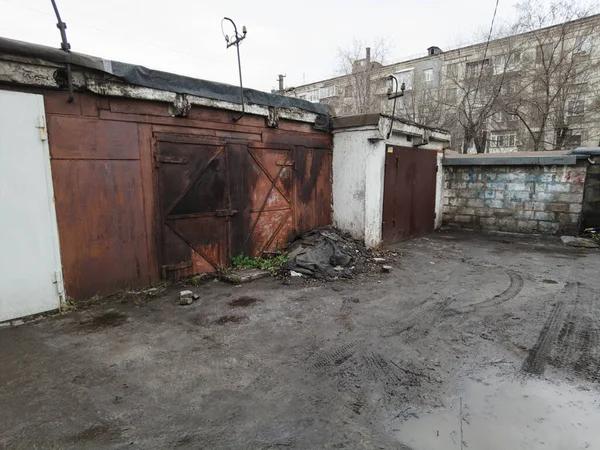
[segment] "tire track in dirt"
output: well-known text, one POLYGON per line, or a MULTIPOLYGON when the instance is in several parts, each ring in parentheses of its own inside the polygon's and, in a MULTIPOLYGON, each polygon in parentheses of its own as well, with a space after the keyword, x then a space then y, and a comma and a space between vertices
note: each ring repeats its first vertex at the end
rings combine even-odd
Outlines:
POLYGON ((580 284, 575 305, 570 312, 559 334, 557 344, 554 349, 554 356, 550 361, 553 366, 570 370, 579 376, 594 381, 600 381, 600 341, 598 328, 600 323, 600 313, 596 291, 580 284))
POLYGON ((567 283, 566 287, 560 294, 558 301, 553 308, 549 317, 543 327, 534 346, 531 349, 528 356, 524 362, 522 368, 524 372, 536 375, 543 375, 546 365, 549 361, 553 347, 559 336, 562 327, 565 320, 572 312, 578 299, 579 283, 567 283))
POLYGON ((509 277, 509 285, 506 290, 492 297, 476 303, 461 307, 452 308, 452 313, 469 313, 474 312, 480 309, 491 308, 489 307, 497 306, 514 298, 520 293, 524 285, 523 277, 519 274, 510 270, 506 270, 509 277))
POLYGON ((322 351, 317 354, 312 366, 318 369, 330 366, 339 366, 354 355, 357 342, 353 341, 343 345, 326 351, 322 351))
POLYGON ((397 413, 398 409, 406 402, 408 392, 416 387, 420 386, 423 380, 429 380, 429 376, 412 367, 403 367, 382 354, 375 351, 362 349, 355 342, 317 353, 309 366, 309 370, 315 370, 322 375, 335 382, 338 391, 330 401, 341 402, 347 411, 356 415, 361 415, 365 409, 377 409, 381 407, 374 399, 379 397, 387 411, 397 413))

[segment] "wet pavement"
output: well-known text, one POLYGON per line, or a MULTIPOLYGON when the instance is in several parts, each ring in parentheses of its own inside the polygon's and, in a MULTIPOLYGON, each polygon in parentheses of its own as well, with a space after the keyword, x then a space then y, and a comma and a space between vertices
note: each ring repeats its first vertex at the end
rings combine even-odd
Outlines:
POLYGON ((443 232, 393 246, 400 255, 391 273, 371 274, 353 280, 328 283, 296 281, 290 286, 270 278, 239 286, 210 281, 192 288, 201 298, 188 307, 179 305, 177 287, 160 297, 148 299, 121 297, 68 313, 0 330, 0 448, 244 448, 451 449, 600 449, 600 355, 599 250, 566 248, 556 239, 443 232))
POLYGON ((556 382, 528 377, 490 373, 479 373, 464 379, 459 393, 451 399, 451 408, 405 421, 400 425, 397 434, 400 440, 414 450, 441 450, 484 449, 493 450, 516 449, 600 449, 600 395, 595 389, 576 387, 572 383, 556 382))

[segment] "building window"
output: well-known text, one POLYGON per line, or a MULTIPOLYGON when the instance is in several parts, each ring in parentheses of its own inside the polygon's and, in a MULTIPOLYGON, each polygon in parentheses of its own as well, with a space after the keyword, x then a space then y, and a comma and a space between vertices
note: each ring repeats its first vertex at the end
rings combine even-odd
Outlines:
POLYGON ((591 40, 590 36, 578 36, 575 41, 574 53, 577 54, 582 55, 587 54, 590 52, 591 48, 591 40))
POLYGON ((504 133, 500 134, 496 133, 492 133, 490 141, 490 149, 503 149, 517 146, 516 145, 516 133, 504 133))
POLYGON ((319 99, 322 99, 332 97, 337 95, 337 90, 336 86, 326 86, 328 87, 320 88, 319 91, 319 99))
POLYGON ((394 75, 398 82, 398 86, 400 87, 404 82, 405 85, 405 89, 408 90, 412 90, 413 86, 413 70, 412 68, 397 73, 394 75))
POLYGON ((322 99, 329 98, 338 95, 339 89, 335 86, 328 86, 321 88, 312 90, 305 93, 305 99, 311 102, 318 102, 322 99))
POLYGON ((448 78, 453 79, 457 79, 459 75, 459 73, 460 63, 453 63, 448 65, 446 74, 448 78))
POLYGON ((585 101, 583 100, 576 100, 568 102, 567 115, 570 116, 581 116, 584 114, 585 110, 585 101))
POLYGON ((490 63, 489 59, 484 60, 469 62, 466 65, 466 74, 467 78, 475 78, 479 77, 480 73, 484 74, 489 67, 490 63))
POLYGON ((506 55, 497 55, 492 58, 493 66, 493 73, 496 74, 500 74, 505 72, 507 68, 507 60, 506 55))
POLYGON ((582 145, 582 134, 581 130, 569 130, 568 134, 567 132, 567 137, 565 145, 568 147, 574 148, 579 147, 582 145))
POLYGON ((424 73, 424 78, 425 82, 429 82, 433 81, 433 69, 426 69, 422 72, 424 73))
POLYGON ((555 44, 550 43, 540 45, 537 49, 536 56, 537 62, 544 62, 548 63, 551 60, 555 50, 555 44))
POLYGON ((446 91, 446 102, 450 104, 455 104, 457 100, 457 88, 448 88, 446 91))

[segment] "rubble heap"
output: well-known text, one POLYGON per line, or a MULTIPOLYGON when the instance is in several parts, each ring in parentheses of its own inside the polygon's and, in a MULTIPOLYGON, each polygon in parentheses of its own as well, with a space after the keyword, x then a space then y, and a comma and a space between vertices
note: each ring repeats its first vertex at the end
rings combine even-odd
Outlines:
POLYGON ((372 260, 372 255, 360 241, 353 239, 349 233, 343 232, 332 227, 326 227, 308 231, 291 244, 289 250, 289 259, 282 267, 293 275, 298 274, 323 280, 329 280, 339 278, 353 278, 359 273, 363 272, 368 262, 372 260))

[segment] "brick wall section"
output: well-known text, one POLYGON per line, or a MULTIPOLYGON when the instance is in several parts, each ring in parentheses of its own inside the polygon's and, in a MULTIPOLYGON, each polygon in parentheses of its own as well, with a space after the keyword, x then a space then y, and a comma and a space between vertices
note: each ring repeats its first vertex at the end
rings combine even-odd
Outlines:
POLYGON ((571 166, 444 166, 444 190, 443 225, 451 227, 525 233, 554 234, 578 234, 581 220, 582 203, 586 174, 586 164, 571 166))

